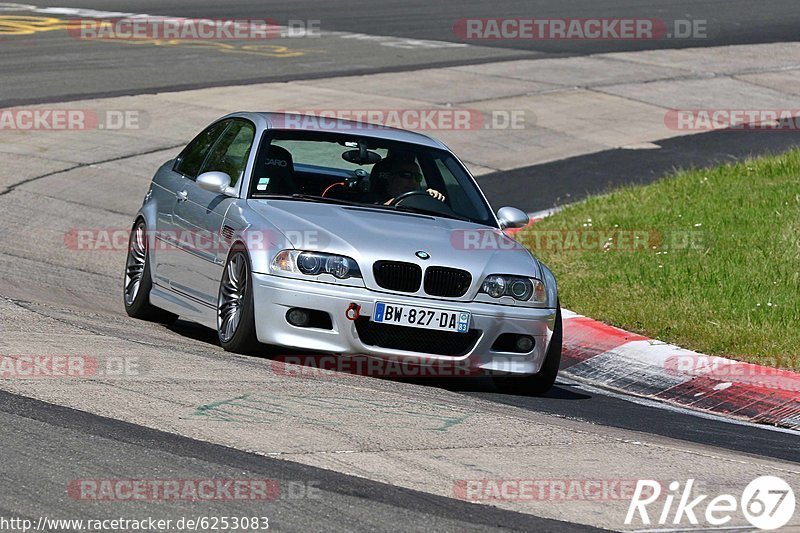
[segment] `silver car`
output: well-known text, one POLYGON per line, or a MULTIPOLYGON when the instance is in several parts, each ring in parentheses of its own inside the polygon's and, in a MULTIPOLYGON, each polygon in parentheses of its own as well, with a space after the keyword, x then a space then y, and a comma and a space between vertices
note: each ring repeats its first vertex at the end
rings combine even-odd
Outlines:
POLYGON ((298 115, 239 112, 220 118, 194 138, 177 157, 158 168, 133 224, 124 277, 124 306, 131 317, 166 322, 181 317, 215 329, 224 350, 242 353, 265 352, 266 345, 291 348, 343 358, 356 356, 420 366, 457 364, 473 373, 490 375, 499 387, 516 393, 542 394, 554 384, 561 356, 562 328, 556 282, 550 270, 502 230, 527 225, 528 215, 508 206, 494 214, 479 187, 459 159, 443 143, 422 134, 362 123, 298 115))

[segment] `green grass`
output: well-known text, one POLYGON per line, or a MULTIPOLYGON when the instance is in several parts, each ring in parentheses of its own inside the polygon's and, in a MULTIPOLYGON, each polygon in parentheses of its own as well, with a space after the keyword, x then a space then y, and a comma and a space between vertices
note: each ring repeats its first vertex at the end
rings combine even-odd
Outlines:
POLYGON ((727 356, 762 364, 800 370, 800 150, 710 169, 681 172, 651 185, 627 187, 580 202, 519 232, 516 236, 556 273, 563 307, 625 329, 711 355, 727 356), (604 251, 593 243, 601 231, 645 232, 649 239, 645 246, 625 246, 604 251), (581 246, 575 237, 589 239, 581 246))

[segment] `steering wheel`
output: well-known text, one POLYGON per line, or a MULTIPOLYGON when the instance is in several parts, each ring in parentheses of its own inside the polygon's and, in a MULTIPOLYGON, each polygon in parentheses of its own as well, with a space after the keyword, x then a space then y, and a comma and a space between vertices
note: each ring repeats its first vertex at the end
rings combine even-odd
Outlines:
POLYGON ((424 196, 431 197, 427 191, 410 191, 397 196, 394 200, 391 205, 398 205, 402 201, 410 197, 417 196, 424 196))

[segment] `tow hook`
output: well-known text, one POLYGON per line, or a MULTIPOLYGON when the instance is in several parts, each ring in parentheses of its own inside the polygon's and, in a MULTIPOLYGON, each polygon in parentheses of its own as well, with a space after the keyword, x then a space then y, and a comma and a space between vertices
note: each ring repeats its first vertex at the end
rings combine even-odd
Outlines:
POLYGON ((361 306, 355 303, 351 303, 347 309, 345 313, 347 319, 353 321, 359 318, 361 306))

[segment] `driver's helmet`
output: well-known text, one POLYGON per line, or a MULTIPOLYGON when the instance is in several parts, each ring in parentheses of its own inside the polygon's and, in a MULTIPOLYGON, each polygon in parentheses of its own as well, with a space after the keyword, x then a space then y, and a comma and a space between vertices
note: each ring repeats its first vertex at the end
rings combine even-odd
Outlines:
POLYGON ((391 191, 394 184, 399 185, 399 188, 394 188, 395 192, 401 191, 406 192, 420 190, 420 185, 423 179, 423 175, 421 170, 417 163, 412 161, 399 161, 392 164, 381 170, 378 180, 384 183, 387 191, 391 191))
POLYGON ((415 161, 415 156, 412 152, 393 150, 383 159, 374 165, 370 173, 369 188, 371 192, 383 194, 387 192, 389 180, 395 172, 404 170, 418 173, 421 178, 422 174, 420 168, 415 161))

